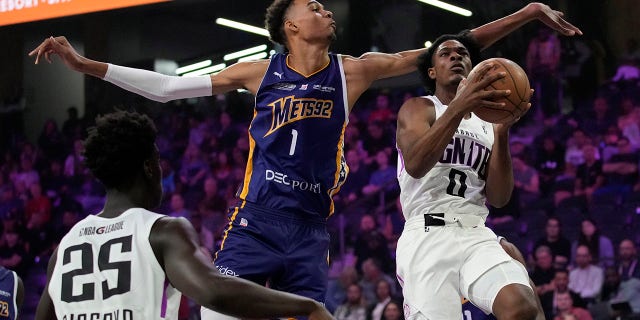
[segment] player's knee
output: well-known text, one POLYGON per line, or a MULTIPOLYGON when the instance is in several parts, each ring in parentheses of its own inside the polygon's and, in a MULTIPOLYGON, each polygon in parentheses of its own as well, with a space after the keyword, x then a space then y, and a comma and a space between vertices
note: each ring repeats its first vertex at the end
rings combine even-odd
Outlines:
POLYGON ((512 284, 502 289, 494 304, 494 313, 499 320, 514 319, 525 320, 529 319, 533 320, 537 318, 539 310, 532 289, 522 285, 512 284))

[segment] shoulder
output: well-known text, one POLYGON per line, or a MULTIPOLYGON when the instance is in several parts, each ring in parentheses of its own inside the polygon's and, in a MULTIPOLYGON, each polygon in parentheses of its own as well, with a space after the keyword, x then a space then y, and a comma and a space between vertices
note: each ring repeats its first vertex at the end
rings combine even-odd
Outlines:
POLYGON ((414 117, 417 115, 427 115, 433 112, 434 108, 434 104, 433 101, 424 96, 419 97, 415 97, 411 98, 404 102, 399 111, 398 116, 399 120, 401 118, 414 117))

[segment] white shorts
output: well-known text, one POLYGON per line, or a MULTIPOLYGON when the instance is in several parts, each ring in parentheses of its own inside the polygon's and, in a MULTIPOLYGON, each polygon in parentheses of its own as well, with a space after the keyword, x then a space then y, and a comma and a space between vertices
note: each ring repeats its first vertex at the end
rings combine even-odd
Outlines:
POLYGON ((461 304, 461 297, 466 297, 475 305, 487 313, 491 313, 493 302, 500 289, 509 284, 517 283, 529 286, 529 279, 525 268, 505 252, 497 241, 497 237, 493 231, 483 225, 471 227, 462 227, 457 224, 448 224, 444 226, 431 227, 425 232, 424 220, 417 217, 408 221, 397 245, 397 276, 403 288, 405 319, 462 319, 461 304), (487 272, 497 266, 496 271, 487 272))

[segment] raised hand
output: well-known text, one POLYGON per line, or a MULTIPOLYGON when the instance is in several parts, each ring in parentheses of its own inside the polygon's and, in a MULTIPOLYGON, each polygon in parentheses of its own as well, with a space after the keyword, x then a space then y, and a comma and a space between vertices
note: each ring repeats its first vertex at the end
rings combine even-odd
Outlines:
POLYGON ((453 100, 449 103, 449 107, 459 109, 466 114, 476 108, 481 106, 497 108, 503 106, 503 103, 495 102, 498 98, 504 97, 510 94, 510 90, 485 90, 491 83, 506 76, 506 72, 496 72, 489 74, 488 73, 495 65, 488 63, 474 69, 467 78, 462 80, 458 87, 456 95, 453 100))
POLYGON ((583 34, 581 30, 565 20, 563 19, 564 14, 563 12, 555 10, 551 8, 547 5, 540 3, 529 3, 525 9, 526 10, 532 10, 535 17, 546 25, 560 33, 566 36, 581 35, 583 34))
POLYGON ((63 36, 46 38, 42 43, 29 53, 29 56, 35 56, 35 64, 38 64, 41 58, 44 57, 48 63, 52 63, 52 56, 55 55, 59 56, 66 66, 72 70, 91 75, 96 77, 103 78, 107 70, 107 64, 88 59, 76 52, 67 39, 63 36))

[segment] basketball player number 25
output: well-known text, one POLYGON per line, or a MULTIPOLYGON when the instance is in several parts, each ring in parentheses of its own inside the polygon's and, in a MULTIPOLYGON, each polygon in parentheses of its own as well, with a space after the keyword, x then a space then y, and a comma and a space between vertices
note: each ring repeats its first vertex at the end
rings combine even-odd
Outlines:
MULTIPOLYGON (((83 243, 81 244, 69 247, 63 252, 63 265, 72 264, 77 266, 77 261, 72 261, 72 253, 79 252, 80 263, 80 267, 71 270, 62 274, 61 289, 61 300, 67 302, 76 302, 95 299, 95 289, 96 283, 84 283, 80 285, 82 289, 80 294, 74 295, 74 277, 84 275, 91 274, 94 269, 93 249, 90 243, 83 243)), ((101 287, 103 300, 115 295, 129 292, 131 287, 131 261, 121 261, 111 262, 110 259, 113 245, 120 245, 120 253, 125 252, 131 252, 132 246, 132 235, 124 237, 116 238, 105 243, 100 247, 98 255, 98 268, 100 272, 108 270, 113 270, 117 271, 117 280, 114 288, 110 288, 106 280, 98 285, 101 287)))
POLYGON ((455 169, 451 169, 449 174, 449 178, 450 182, 447 188, 447 194, 464 198, 465 192, 467 188, 466 182, 467 176, 465 172, 455 169))
POLYGON ((293 155, 295 153, 295 149, 297 142, 298 135, 298 131, 294 129, 293 128, 291 132, 292 136, 292 140, 289 152, 289 155, 293 155))

